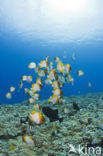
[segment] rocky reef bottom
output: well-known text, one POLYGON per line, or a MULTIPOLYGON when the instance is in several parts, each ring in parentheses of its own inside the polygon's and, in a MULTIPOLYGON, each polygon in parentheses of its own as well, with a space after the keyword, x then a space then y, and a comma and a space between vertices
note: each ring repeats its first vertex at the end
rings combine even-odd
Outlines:
POLYGON ((45 123, 38 125, 34 123, 30 123, 28 122, 24 123, 20 123, 21 117, 26 117, 30 112, 34 110, 34 104, 30 104, 26 101, 19 104, 7 105, 1 105, 0 108, 0 156, 70 156, 68 155, 74 156, 78 155, 82 156, 87 155, 87 156, 96 155, 103 156, 103 127, 98 125, 103 121, 103 93, 96 93, 94 94, 89 94, 85 95, 75 96, 64 97, 64 101, 63 104, 59 104, 53 105, 54 104, 49 104, 47 100, 38 101, 38 104, 40 104, 40 107, 48 106, 53 109, 58 109, 58 114, 61 119, 62 116, 63 120, 61 123, 58 120, 54 122, 50 122, 49 118, 44 115, 45 123), (33 140, 35 144, 29 144, 23 141, 23 136, 30 136, 33 140), (96 138, 99 141, 96 142, 96 138), (95 142, 93 143, 94 138, 95 142))

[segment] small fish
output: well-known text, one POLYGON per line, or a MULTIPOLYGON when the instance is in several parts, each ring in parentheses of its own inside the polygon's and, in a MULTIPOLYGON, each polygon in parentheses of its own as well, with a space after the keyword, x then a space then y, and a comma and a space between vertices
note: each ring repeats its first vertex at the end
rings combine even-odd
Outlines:
POLYGON ((11 99, 12 98, 12 94, 9 92, 7 93, 6 94, 6 99, 11 99))
POLYGON ((62 89, 56 88, 53 90, 53 94, 59 97, 62 97, 63 94, 61 90, 62 89))
POLYGON ((23 139, 23 141, 29 144, 34 144, 34 142, 30 136, 24 136, 23 139))
POLYGON ((61 61, 59 57, 55 57, 54 60, 56 62, 60 62, 61 61))
MULTIPOLYGON (((78 111, 80 110, 80 109, 77 103, 75 102, 73 102, 73 108, 78 111)), ((85 118, 82 119, 85 120, 85 118)), ((88 118, 87 117, 87 119, 88 119, 88 118)))
POLYGON ((10 92, 14 92, 15 91, 15 87, 10 87, 10 92))
POLYGON ((50 102, 54 104, 60 103, 59 102, 59 97, 57 95, 53 94, 48 100, 48 102, 50 102))
POLYGON ((19 88, 22 88, 23 87, 23 83, 21 79, 19 85, 19 88))
POLYGON ((40 95, 36 93, 34 93, 32 97, 35 101, 36 100, 40 99, 40 95))
POLYGON ((52 87, 55 88, 60 88, 60 85, 58 81, 57 80, 52 82, 52 87))
POLYGON ((63 73, 65 70, 64 66, 62 62, 58 62, 56 68, 58 72, 63 73))
POLYGON ((39 91, 43 88, 42 87, 39 83, 34 83, 33 85, 32 83, 32 88, 34 92, 39 91))
POLYGON ((31 69, 35 69, 36 67, 36 63, 32 62, 30 63, 29 64, 28 68, 31 69))
POLYGON ((38 104, 34 104, 34 109, 40 109, 40 105, 38 104))
POLYGON ((47 63, 49 61, 50 57, 48 55, 46 58, 47 63))
POLYGON ((30 120, 36 123, 37 124, 41 124, 45 122, 43 121, 45 121, 43 116, 40 112, 36 111, 32 111, 30 114, 30 120))
POLYGON ((97 137, 95 138, 93 138, 91 142, 92 145, 97 144, 99 144, 101 141, 101 139, 97 137))
POLYGON ((62 98, 60 98, 59 100, 59 104, 60 102, 61 104, 65 103, 65 100, 62 98))
POLYGON ((32 81, 32 76, 27 76, 27 82, 31 83, 32 81))
POLYGON ((49 84, 47 85, 52 84, 52 82, 50 78, 46 78, 45 80, 45 84, 49 84))
POLYGON ((27 81, 27 76, 25 75, 23 75, 21 79, 23 81, 27 81))
POLYGON ((83 117, 81 120, 82 123, 87 124, 89 123, 89 118, 87 117, 83 117))
POLYGON ((92 85, 89 81, 88 83, 88 87, 92 87, 92 85))
POLYGON ((72 69, 70 64, 65 64, 65 70, 66 74, 69 73, 72 69))
POLYGON ((34 98, 29 98, 28 101, 29 104, 31 104, 35 102, 34 98))
POLYGON ((63 58, 66 59, 67 58, 65 50, 64 53, 63 58))
POLYGON ((64 86, 65 80, 64 76, 58 76, 57 79, 60 85, 60 88, 64 86))
POLYGON ((44 60, 40 62, 39 65, 40 68, 45 68, 50 64, 45 60, 44 60))
POLYGON ((40 84, 41 86, 43 82, 42 79, 38 78, 37 78, 36 83, 40 84))
POLYGON ((55 69, 52 69, 49 73, 48 78, 51 80, 55 80, 57 73, 55 69))
POLYGON ((40 68, 38 67, 35 68, 35 73, 38 73, 40 68))
POLYGON ((45 77, 46 75, 46 71, 44 70, 39 70, 38 73, 39 77, 45 77))
POLYGON ((63 111, 66 115, 69 111, 69 108, 64 108, 63 111))
POLYGON ((74 85, 74 81, 73 77, 69 74, 67 74, 66 77, 66 81, 72 84, 73 85, 74 85))
POLYGON ((24 88, 24 92, 25 94, 29 92, 29 89, 28 88, 24 88))
POLYGON ((32 90, 28 90, 28 95, 32 97, 35 91, 36 90, 30 89, 32 90))
POLYGON ((83 70, 78 70, 77 73, 78 76, 83 76, 84 74, 83 70))
POLYGON ((72 56, 72 60, 73 60, 77 59, 75 58, 75 54, 73 52, 72 56))
POLYGON ((54 69, 53 68, 53 62, 51 60, 50 65, 50 70, 54 69))
POLYGON ((42 111, 50 120, 50 122, 57 121, 58 119, 61 123, 63 119, 64 118, 59 118, 58 114, 58 110, 54 110, 49 107, 44 107, 43 106, 42 111))

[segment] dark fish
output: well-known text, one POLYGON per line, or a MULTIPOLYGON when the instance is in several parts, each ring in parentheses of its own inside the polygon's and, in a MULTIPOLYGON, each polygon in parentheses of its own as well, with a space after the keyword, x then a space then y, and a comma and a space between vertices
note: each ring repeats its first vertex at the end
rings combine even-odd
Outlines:
POLYGON ((42 110, 45 115, 50 119, 50 123, 51 122, 59 120, 61 123, 63 119, 64 118, 59 118, 58 115, 58 110, 54 110, 49 107, 43 107, 42 110))
POLYGON ((80 111, 80 109, 77 103, 75 102, 73 102, 73 108, 78 111, 79 109, 80 111))

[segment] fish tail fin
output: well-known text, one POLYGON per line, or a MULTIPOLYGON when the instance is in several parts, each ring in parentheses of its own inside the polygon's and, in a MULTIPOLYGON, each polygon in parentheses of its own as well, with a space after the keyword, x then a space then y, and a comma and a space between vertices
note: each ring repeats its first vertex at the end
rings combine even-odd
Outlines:
POLYGON ((60 124, 63 120, 63 118, 59 118, 59 119, 60 124))

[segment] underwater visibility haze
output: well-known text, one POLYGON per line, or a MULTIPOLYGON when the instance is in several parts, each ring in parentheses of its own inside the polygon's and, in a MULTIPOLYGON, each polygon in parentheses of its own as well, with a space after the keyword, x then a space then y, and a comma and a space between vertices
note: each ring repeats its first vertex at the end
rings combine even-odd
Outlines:
POLYGON ((103 0, 24 0, 15 1, 17 0, 0 0, 0 72, 1 70, 0 79, 0 113, 1 117, 0 124, 0 138, 1 140, 0 145, 3 145, 3 149, 0 148, 1 156, 8 154, 11 156, 15 154, 22 156, 30 155, 31 156, 65 156, 69 155, 69 144, 75 145, 82 144, 82 146, 90 147, 94 147, 96 152, 97 144, 101 148, 99 152, 103 152, 103 73, 103 0), (4 117, 7 112, 7 118, 4 117))

